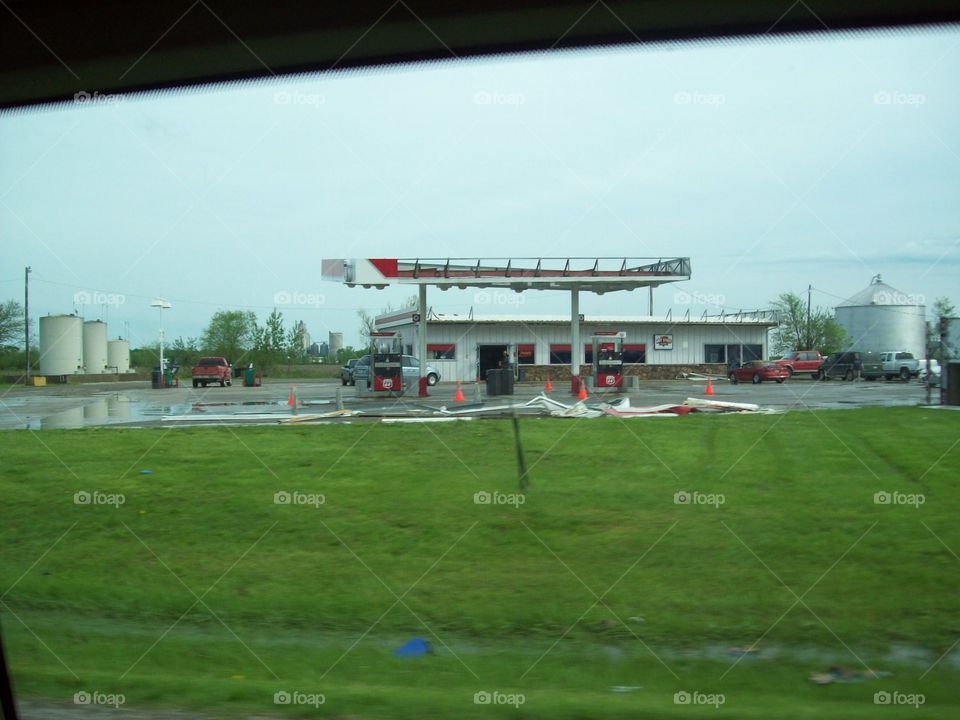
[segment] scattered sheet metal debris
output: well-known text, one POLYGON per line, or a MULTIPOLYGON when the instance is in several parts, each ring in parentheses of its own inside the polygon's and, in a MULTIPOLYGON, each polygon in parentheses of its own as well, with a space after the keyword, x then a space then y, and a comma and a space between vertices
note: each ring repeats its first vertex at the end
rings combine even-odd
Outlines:
MULTIPOLYGON (((592 419, 609 416, 621 419, 646 418, 673 418, 691 413, 774 413, 755 404, 689 397, 682 404, 667 404, 648 406, 633 406, 627 396, 603 400, 580 400, 567 404, 542 393, 526 401, 501 400, 492 404, 474 403, 453 406, 395 402, 381 405, 368 405, 353 409, 342 407, 325 412, 309 412, 291 415, 286 412, 241 411, 230 414, 205 412, 203 408, 193 407, 201 412, 195 415, 165 415, 160 420, 188 425, 197 423, 216 424, 247 422, 289 424, 324 424, 346 422, 350 419, 397 424, 437 423, 480 418, 529 417, 549 417, 567 419, 592 419)), ((305 406, 333 405, 327 401, 301 403, 305 406)))

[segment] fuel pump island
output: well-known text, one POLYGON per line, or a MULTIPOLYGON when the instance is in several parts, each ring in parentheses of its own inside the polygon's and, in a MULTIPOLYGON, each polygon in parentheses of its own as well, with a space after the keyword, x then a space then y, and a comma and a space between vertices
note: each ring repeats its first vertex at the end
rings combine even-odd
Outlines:
POLYGON ((592 337, 592 390, 599 392, 610 391, 623 392, 625 388, 623 372, 623 343, 625 336, 625 332, 609 331, 596 331, 592 337))

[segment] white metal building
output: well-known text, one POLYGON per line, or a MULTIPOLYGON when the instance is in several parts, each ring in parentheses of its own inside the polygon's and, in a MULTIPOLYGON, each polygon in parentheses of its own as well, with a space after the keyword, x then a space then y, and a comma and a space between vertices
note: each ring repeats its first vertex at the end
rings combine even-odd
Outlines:
MULTIPOLYGON (((581 316, 579 362, 588 365, 592 362, 592 336, 595 332, 624 331, 624 362, 630 364, 687 365, 740 362, 768 358, 768 331, 777 324, 769 313, 749 313, 703 318, 581 316)), ((430 313, 427 318, 426 361, 439 370, 444 380, 472 381, 484 377, 487 369, 496 367, 506 356, 520 367, 543 366, 570 367, 572 350, 570 318, 563 316, 472 316, 430 313)), ((375 323, 377 331, 394 331, 398 333, 405 353, 416 354, 419 345, 417 308, 377 316, 375 323)))

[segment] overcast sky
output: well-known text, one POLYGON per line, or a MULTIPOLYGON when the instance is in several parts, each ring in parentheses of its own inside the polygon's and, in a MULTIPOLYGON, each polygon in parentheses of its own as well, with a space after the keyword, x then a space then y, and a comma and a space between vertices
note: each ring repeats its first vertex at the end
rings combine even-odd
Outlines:
MULTIPOLYGON (((357 310, 400 304, 412 291, 349 289, 320 281, 323 257, 690 256, 692 281, 655 291, 655 312, 702 311, 766 307, 779 292, 815 286, 814 303, 827 306, 864 288, 875 273, 902 292, 932 298, 947 294, 960 306, 960 92, 960 31, 929 31, 906 34, 597 52, 444 64, 133 99, 94 98, 80 106, 0 116, 0 299, 22 298, 23 267, 32 265, 32 314, 74 312, 76 299, 95 303, 78 308, 86 317, 108 319, 111 338, 129 331, 135 347, 156 338, 157 319, 149 298, 165 295, 174 305, 165 315, 168 338, 198 336, 216 309, 250 308, 262 319, 279 299, 291 296, 301 304, 279 306, 288 320, 304 319, 315 341, 338 329, 352 345, 358 342, 357 310)), ((526 293, 521 304, 480 303, 472 291, 432 292, 428 302, 439 312, 564 313, 570 305, 566 293, 526 293)), ((584 313, 646 314, 646 292, 582 297, 584 313)))

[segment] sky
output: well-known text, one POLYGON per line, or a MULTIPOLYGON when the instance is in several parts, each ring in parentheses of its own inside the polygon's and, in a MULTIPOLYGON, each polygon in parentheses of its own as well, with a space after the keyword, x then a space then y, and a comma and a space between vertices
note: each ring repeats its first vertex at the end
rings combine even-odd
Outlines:
MULTIPOLYGON (((402 306, 412 289, 363 290, 320 280, 323 257, 691 257, 692 279, 654 291, 654 314, 766 308, 780 292, 813 290, 813 305, 831 307, 867 286, 873 275, 928 304, 944 295, 960 306, 960 92, 960 30, 918 32, 593 51, 467 61, 264 82, 144 97, 99 96, 51 109, 0 115, 0 300, 23 299, 23 268, 31 265, 31 315, 79 312, 109 322, 109 337, 128 336, 135 347, 156 341, 159 315, 149 302, 160 295, 172 303, 163 318, 167 339, 197 337, 217 309, 252 309, 261 320, 276 306, 289 323, 303 319, 314 341, 342 331, 348 344, 360 345, 358 311, 402 306)), ((437 313, 568 314, 569 295, 560 291, 485 296, 469 291, 430 292, 428 303, 437 313)), ((648 313, 646 292, 581 295, 581 313, 639 315, 648 313)))

